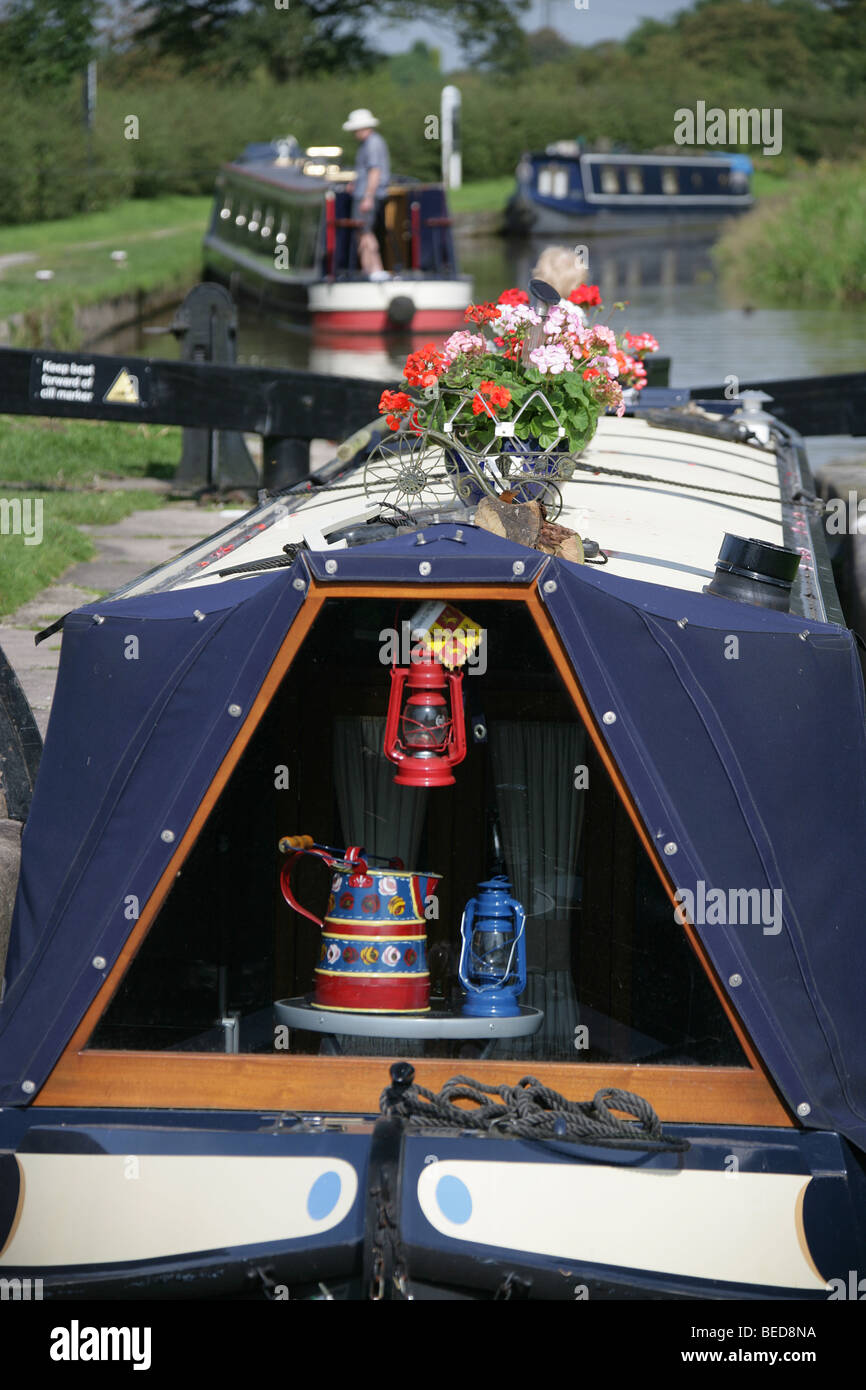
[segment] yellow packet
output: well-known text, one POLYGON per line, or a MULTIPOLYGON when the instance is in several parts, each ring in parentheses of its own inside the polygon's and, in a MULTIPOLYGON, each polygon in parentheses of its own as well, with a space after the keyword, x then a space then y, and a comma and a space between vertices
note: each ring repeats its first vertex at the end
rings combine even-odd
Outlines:
POLYGON ((413 616, 411 626, 411 633, 413 640, 425 643, 429 654, 449 669, 464 665, 471 659, 480 646, 483 639, 483 629, 472 619, 452 604, 438 600, 432 600, 420 606, 413 616))

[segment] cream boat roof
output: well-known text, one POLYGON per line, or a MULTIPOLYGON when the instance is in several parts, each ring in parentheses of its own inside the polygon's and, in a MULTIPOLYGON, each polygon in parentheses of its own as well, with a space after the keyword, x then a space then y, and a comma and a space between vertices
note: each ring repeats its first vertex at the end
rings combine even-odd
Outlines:
MULTIPOLYGON (((659 427, 642 418, 605 416, 581 460, 622 475, 576 473, 570 481, 559 484, 564 500, 559 522, 597 541, 610 561, 606 573, 698 592, 714 574, 714 566, 725 531, 790 547, 792 533, 803 552, 801 572, 815 564, 804 514, 792 507, 787 542, 784 532, 778 461, 774 446, 732 442, 684 430, 659 427), (653 477, 651 482, 627 477, 632 472, 653 477)), ((157 588, 191 588, 220 581, 219 570, 279 555, 284 544, 304 541, 311 550, 328 549, 335 532, 375 516, 380 508, 365 494, 363 465, 353 474, 342 476, 334 488, 274 498, 260 514, 267 527, 216 555, 218 538, 211 539, 124 591, 124 596, 157 588)))

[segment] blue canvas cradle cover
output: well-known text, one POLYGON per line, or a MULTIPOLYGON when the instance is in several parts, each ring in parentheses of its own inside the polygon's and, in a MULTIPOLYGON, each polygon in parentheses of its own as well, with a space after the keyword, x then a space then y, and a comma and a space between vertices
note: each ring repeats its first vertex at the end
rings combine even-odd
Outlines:
POLYGON ((840 627, 802 619, 713 597, 637 582, 546 557, 469 527, 428 527, 423 549, 412 535, 338 553, 338 573, 326 575, 324 554, 309 553, 291 569, 213 586, 93 605, 67 618, 58 684, 37 790, 24 837, 22 872, 7 971, 9 986, 0 1013, 0 1103, 26 1103, 25 1080, 40 1086, 135 924, 128 916, 130 897, 145 904, 238 730, 228 706, 237 703, 245 716, 304 597, 292 584, 309 569, 319 581, 418 582, 420 560, 431 565, 426 581, 524 584, 541 570, 541 592, 599 725, 676 888, 780 890, 784 925, 776 935, 760 924, 697 924, 697 932, 717 970, 735 1007, 783 1095, 807 1125, 838 1130, 866 1149, 866 1037, 861 1020, 866 959, 862 854, 866 838, 866 727, 862 680, 852 635, 840 627), (126 660, 123 643, 138 635, 139 659, 126 660))

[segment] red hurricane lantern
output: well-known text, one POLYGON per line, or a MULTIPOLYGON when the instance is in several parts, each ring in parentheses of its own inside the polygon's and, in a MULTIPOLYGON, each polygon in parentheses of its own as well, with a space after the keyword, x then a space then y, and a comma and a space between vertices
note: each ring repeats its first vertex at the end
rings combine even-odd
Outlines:
POLYGON ((415 787, 441 787, 455 784, 451 769, 467 755, 462 693, 463 673, 446 672, 437 660, 425 658, 406 668, 394 668, 391 672, 391 688, 384 740, 384 755, 399 766, 394 780, 397 785, 415 787))

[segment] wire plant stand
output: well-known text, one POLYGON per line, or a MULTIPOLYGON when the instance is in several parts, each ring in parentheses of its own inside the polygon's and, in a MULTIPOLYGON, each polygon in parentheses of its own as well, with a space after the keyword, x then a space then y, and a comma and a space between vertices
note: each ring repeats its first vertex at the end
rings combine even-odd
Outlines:
POLYGON ((417 432, 406 427, 375 446, 368 456, 362 479, 366 496, 372 502, 405 510, 446 508, 456 498, 468 506, 486 496, 495 499, 507 492, 515 502, 538 501, 543 504, 548 521, 556 521, 564 504, 559 484, 571 478, 582 449, 570 453, 563 443, 567 434, 542 390, 533 391, 511 420, 499 420, 489 404, 474 391, 440 390, 436 386, 425 391, 426 400, 435 406, 417 432), (543 449, 537 442, 520 439, 515 428, 528 407, 539 401, 551 418, 544 431, 555 435, 555 441, 543 449), (467 433, 479 423, 471 405, 479 398, 493 423, 492 435, 482 447, 467 442, 467 433))

